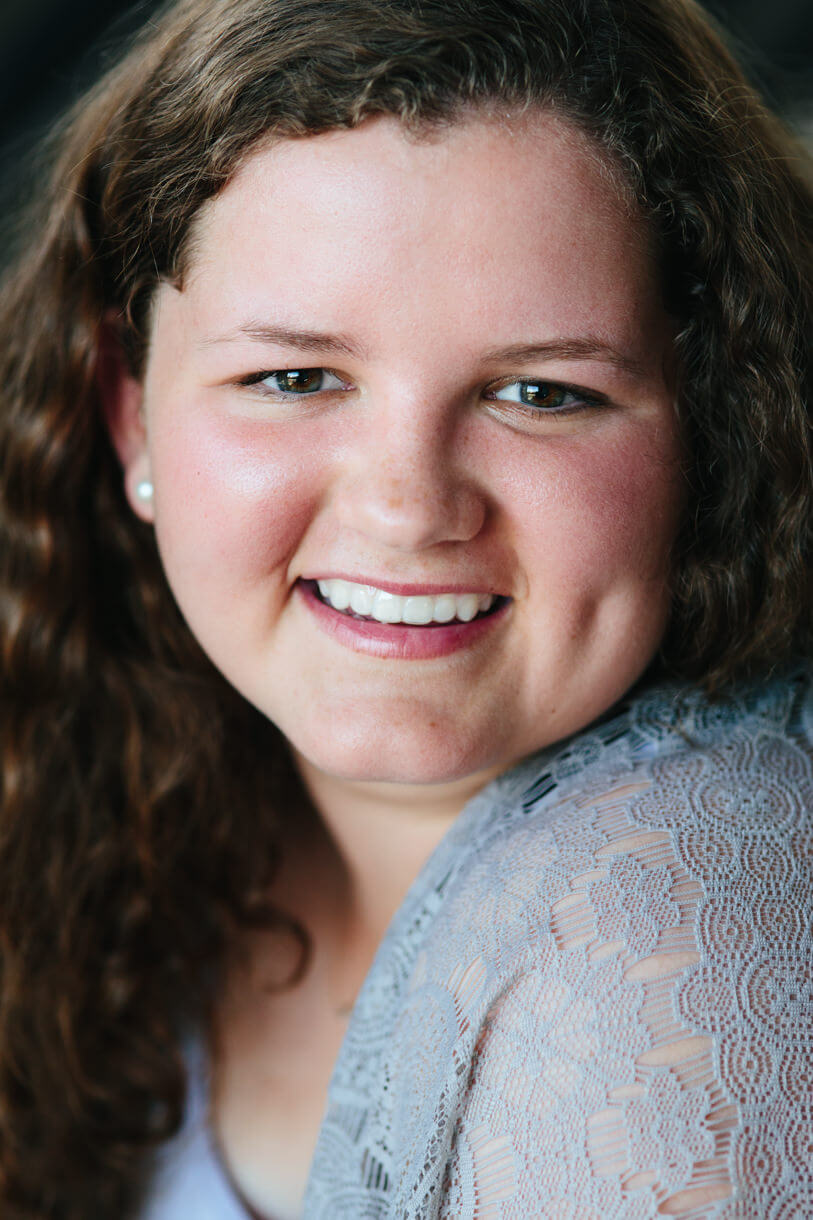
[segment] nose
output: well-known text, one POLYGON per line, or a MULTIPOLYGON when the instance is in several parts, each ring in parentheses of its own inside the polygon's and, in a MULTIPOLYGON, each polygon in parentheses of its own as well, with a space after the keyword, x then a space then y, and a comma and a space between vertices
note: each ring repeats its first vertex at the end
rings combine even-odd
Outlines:
POLYGON ((487 513, 485 492, 477 483, 462 442, 463 422, 459 412, 443 409, 442 404, 405 397, 372 407, 359 422, 345 465, 344 475, 334 503, 341 524, 392 550, 421 551, 445 542, 471 541, 482 529, 487 513))

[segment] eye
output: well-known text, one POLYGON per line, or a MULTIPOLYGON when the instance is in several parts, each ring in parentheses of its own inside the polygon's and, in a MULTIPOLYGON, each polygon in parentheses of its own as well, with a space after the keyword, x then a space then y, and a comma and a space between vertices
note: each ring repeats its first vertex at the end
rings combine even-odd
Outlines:
POLYGON ((274 397, 306 396, 322 391, 345 390, 350 388, 348 384, 331 371, 320 367, 289 369, 257 372, 242 380, 242 384, 255 387, 265 394, 274 397))
POLYGON ((542 413, 556 414, 593 406, 603 405, 606 401, 602 396, 590 393, 579 388, 533 378, 516 379, 486 394, 488 400, 515 403, 522 407, 533 408, 542 413))

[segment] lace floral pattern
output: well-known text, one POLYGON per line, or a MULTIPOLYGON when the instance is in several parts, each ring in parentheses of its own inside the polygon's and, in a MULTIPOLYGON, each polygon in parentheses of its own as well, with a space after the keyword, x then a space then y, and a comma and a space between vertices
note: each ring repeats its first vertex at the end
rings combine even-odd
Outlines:
MULTIPOLYGON (((802 671, 711 706, 698 692, 676 687, 643 692, 614 718, 502 775, 469 804, 418 877, 381 945, 354 1011, 335 1068, 305 1200, 304 1220, 646 1220, 661 1215, 693 1220, 812 1220, 813 1205, 813 680, 802 671)), ((163 1193, 142 1220, 240 1220, 242 1209, 217 1173, 205 1133, 206 1092, 199 1087, 188 1132, 167 1155, 163 1193)), ((192 1064, 193 1084, 206 1070, 192 1064)))
POLYGON ((813 705, 809 677, 803 672, 711 706, 698 693, 675 688, 646 692, 618 717, 502 776, 469 806, 419 877, 383 943, 359 1000, 335 1070, 306 1198, 307 1220, 384 1217, 394 1220, 630 1220, 658 1215, 729 1220, 813 1217, 813 878, 810 871, 813 842, 813 705))

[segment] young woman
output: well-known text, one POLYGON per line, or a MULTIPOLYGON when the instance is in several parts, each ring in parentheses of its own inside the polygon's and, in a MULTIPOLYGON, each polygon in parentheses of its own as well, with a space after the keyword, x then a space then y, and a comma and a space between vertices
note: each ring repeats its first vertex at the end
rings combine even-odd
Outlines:
POLYGON ((3 296, 3 811, 0 826, 0 1193, 3 1217, 237 1220, 241 1217, 786 1217, 810 1214, 811 910, 811 441, 808 409, 811 203, 801 152, 761 108, 700 10, 682 0, 182 0, 167 9, 55 138, 49 185, 3 296))

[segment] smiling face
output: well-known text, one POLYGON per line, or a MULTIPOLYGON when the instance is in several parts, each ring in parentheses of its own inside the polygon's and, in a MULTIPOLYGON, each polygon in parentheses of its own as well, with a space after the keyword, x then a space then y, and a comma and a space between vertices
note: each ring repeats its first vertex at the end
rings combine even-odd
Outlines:
POLYGON ((192 631, 228 680, 278 725, 304 759, 333 776, 426 783, 487 774, 589 723, 623 694, 648 665, 663 634, 668 608, 668 565, 682 498, 670 365, 671 339, 645 231, 579 134, 553 115, 537 114, 508 122, 472 118, 425 139, 410 138, 394 119, 372 119, 356 129, 283 142, 254 153, 198 218, 184 290, 159 288, 143 387, 128 386, 113 426, 133 509, 154 523, 169 582, 192 631), (134 489, 149 475, 155 499, 145 505, 134 489))

